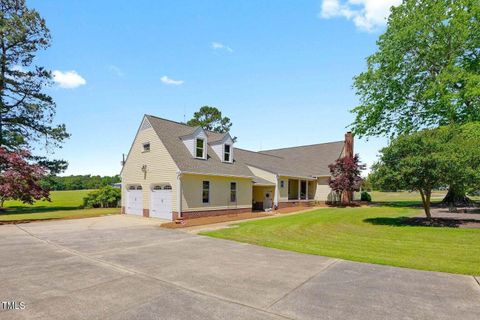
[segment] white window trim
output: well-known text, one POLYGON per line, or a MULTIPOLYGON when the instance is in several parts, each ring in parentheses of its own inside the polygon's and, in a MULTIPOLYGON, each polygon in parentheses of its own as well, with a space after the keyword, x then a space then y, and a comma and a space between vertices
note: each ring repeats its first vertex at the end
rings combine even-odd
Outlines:
POLYGON ((206 139, 198 137, 194 139, 194 152, 195 158, 200 159, 206 159, 206 139), (203 143, 202 157, 198 157, 197 155, 197 151, 199 148, 197 146, 197 141, 202 139, 203 143))
POLYGON ((201 196, 201 200, 203 205, 210 205, 211 201, 211 196, 212 184, 210 180, 202 180, 201 196), (203 190, 204 192, 203 184, 204 182, 208 182, 209 183, 208 194, 208 202, 203 202, 203 190))
POLYGON ((230 202, 231 203, 238 203, 238 182, 236 181, 232 181, 230 182, 229 191, 229 196, 228 194, 230 202), (231 201, 231 190, 232 192, 231 185, 233 183, 235 183, 235 201, 231 201))
POLYGON ((233 162, 233 157, 232 148, 233 150, 232 144, 224 143, 223 146, 223 157, 222 161, 224 162, 231 163, 233 162), (229 161, 225 160, 226 151, 225 151, 227 144, 230 148, 229 155, 229 161))

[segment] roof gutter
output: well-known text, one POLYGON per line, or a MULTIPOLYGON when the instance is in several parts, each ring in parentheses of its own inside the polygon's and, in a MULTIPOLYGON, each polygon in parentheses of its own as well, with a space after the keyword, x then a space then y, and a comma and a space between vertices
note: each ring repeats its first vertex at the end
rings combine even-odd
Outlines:
POLYGON ((255 177, 251 176, 235 175, 220 174, 208 173, 193 172, 185 171, 180 172, 183 174, 201 175, 213 176, 228 177, 238 177, 243 178, 252 179, 255 177))

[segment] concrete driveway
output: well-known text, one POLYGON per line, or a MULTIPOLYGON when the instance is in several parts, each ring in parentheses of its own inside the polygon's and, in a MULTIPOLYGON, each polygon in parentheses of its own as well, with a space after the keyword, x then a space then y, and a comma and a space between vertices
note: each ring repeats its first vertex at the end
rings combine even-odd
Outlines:
POLYGON ((0 301, 22 301, 27 305, 24 310, 0 311, 0 319, 257 319, 478 319, 480 314, 480 287, 474 277, 421 271, 351 262, 311 255, 307 255, 199 236, 178 231, 159 228, 157 220, 122 215, 76 220, 69 220, 0 226, 0 301))

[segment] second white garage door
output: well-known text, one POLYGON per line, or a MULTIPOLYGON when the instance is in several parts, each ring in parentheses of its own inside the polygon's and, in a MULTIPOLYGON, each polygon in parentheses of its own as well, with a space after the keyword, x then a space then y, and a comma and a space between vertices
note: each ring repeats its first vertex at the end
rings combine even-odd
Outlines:
POLYGON ((151 199, 150 216, 153 217, 165 219, 172 220, 172 189, 170 185, 157 185, 152 188, 151 195, 151 199))

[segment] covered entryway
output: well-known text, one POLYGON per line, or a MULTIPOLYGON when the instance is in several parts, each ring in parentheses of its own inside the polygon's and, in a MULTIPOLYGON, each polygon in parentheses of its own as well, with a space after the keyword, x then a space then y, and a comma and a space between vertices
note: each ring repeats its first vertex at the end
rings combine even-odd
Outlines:
POLYGON ((143 216, 143 191, 141 186, 139 185, 132 185, 128 187, 127 192, 127 203, 125 213, 127 214, 131 214, 143 216))
POLYGON ((257 184, 253 185, 252 204, 252 209, 255 210, 262 211, 272 209, 274 205, 275 185, 270 185, 266 184, 260 185, 257 184))
POLYGON ((172 220, 172 187, 167 184, 165 185, 159 184, 153 186, 151 192, 150 218, 153 217, 165 219, 172 220))

